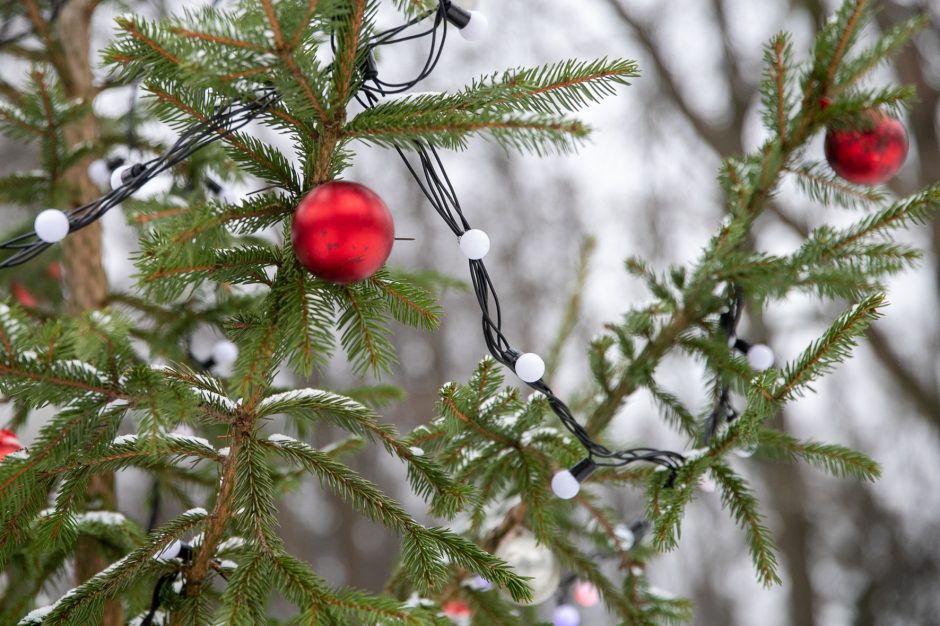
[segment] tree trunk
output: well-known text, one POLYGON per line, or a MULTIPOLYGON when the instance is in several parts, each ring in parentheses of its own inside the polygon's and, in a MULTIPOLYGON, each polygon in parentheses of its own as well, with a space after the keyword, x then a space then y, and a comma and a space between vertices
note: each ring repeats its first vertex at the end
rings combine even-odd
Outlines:
MULTIPOLYGON (((57 68, 67 96, 90 103, 95 95, 90 58, 91 44, 91 21, 98 0, 71 0, 62 7, 56 25, 56 37, 53 45, 60 47, 57 68)), ((103 306, 107 292, 107 280, 102 263, 100 223, 96 222, 66 238, 64 242, 64 278, 70 310, 74 315, 103 306)), ((81 583, 107 567, 108 563, 97 541, 88 536, 80 538, 75 558, 75 583, 81 583)), ((64 173, 63 182, 74 190, 72 198, 73 206, 79 206, 98 197, 101 193, 86 174, 90 157, 64 173)), ((116 506, 113 473, 92 477, 87 494, 90 507, 114 510, 116 506)), ((73 146, 85 142, 92 144, 96 141, 97 127, 94 115, 90 112, 82 119, 64 128, 63 133, 68 145, 73 146)), ((123 624, 122 608, 118 600, 105 603, 102 626, 118 626, 123 624)))

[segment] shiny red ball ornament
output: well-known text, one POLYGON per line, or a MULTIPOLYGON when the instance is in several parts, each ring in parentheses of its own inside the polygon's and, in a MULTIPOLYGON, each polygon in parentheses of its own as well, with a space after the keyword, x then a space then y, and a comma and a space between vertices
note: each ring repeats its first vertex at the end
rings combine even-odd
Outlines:
POLYGON ((894 177, 903 165, 908 154, 908 139, 906 130, 900 122, 878 111, 867 112, 872 123, 862 128, 831 128, 827 131, 825 139, 825 153, 828 163, 839 176, 852 183, 863 185, 876 185, 884 183, 894 177))
POLYGON ((0 429, 0 460, 2 460, 6 455, 23 449, 23 445, 18 440, 14 432, 8 429, 0 429))
POLYGON ((384 265, 390 253, 394 240, 394 225, 391 213, 381 198, 369 188, 353 182, 335 181, 318 186, 301 201, 295 213, 292 228, 292 244, 299 262, 314 275, 335 284, 347 284, 371 277, 384 265))

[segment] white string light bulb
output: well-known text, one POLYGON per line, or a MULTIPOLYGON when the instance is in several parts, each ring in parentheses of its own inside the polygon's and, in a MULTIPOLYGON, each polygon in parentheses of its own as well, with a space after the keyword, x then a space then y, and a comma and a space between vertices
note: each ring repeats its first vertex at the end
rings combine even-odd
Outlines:
POLYGON ((56 243, 62 241, 68 234, 70 229, 70 225, 68 217, 64 212, 57 209, 45 209, 36 216, 34 223, 34 229, 38 238, 47 243, 56 243))
POLYGON ((574 498, 580 492, 580 483, 577 481, 569 470, 562 470, 555 474, 551 482, 551 487, 556 496, 566 500, 574 498))
POLYGON ((477 229, 469 229, 460 236, 459 243, 459 247, 468 259, 473 260, 478 260, 484 258, 490 249, 490 240, 487 234, 483 230, 477 229))
POLYGON ((763 371, 773 366, 775 356, 773 350, 768 346, 764 344, 754 344, 748 350, 746 354, 747 361, 752 368, 758 371, 763 371))
POLYGON ((96 159, 90 163, 87 171, 90 179, 101 189, 107 188, 110 183, 111 175, 111 170, 107 163, 104 159, 96 159))
POLYGON ((554 493, 557 497, 567 500, 574 498, 580 491, 580 484, 595 470, 597 466, 592 459, 589 457, 584 459, 570 469, 561 470, 555 474, 551 482, 551 486, 554 493))
POLYGON ((224 339, 214 344, 212 348, 211 355, 214 365, 223 370, 229 370, 234 364, 238 358, 239 352, 237 345, 230 340, 224 339))
POLYGON ((133 164, 128 164, 117 167, 111 174, 110 181, 112 189, 118 189, 125 184, 125 172, 129 172, 133 166, 133 164))
POLYGON ((515 372, 522 381, 528 383, 533 383, 541 379, 545 372, 545 364, 541 357, 534 353, 523 353, 516 361, 514 365, 515 372))
POLYGON ((467 41, 474 42, 479 42, 484 40, 487 36, 489 32, 489 23, 487 17, 482 12, 476 11, 469 11, 470 18, 466 25, 459 30, 461 37, 467 41))

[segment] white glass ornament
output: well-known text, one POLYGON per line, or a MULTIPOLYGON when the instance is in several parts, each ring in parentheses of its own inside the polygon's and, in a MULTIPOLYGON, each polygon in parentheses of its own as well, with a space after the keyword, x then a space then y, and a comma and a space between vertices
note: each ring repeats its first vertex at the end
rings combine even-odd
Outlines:
POLYGON ((473 260, 478 260, 484 258, 490 249, 490 240, 487 234, 483 230, 477 229, 472 229, 465 232, 460 236, 459 243, 459 247, 468 259, 473 260))
POLYGON ((518 357, 514 365, 514 369, 517 375, 522 380, 527 383, 535 382, 541 379, 545 372, 545 364, 541 357, 533 353, 524 353, 518 357))
POLYGON ((130 170, 135 164, 128 164, 117 167, 111 174, 110 181, 112 189, 117 189, 123 186, 126 183, 123 179, 124 173, 130 170))
POLYGON ((479 42, 485 39, 489 31, 489 23, 487 17, 482 12, 476 11, 469 11, 470 17, 469 21, 459 32, 463 39, 472 42, 479 42))
POLYGON ((225 369, 231 368, 237 360, 239 353, 237 345, 229 340, 225 339, 214 344, 211 353, 211 357, 215 366, 225 369))
POLYGON ((565 469, 556 473, 551 482, 551 487, 555 495, 560 498, 566 500, 571 499, 578 495, 580 488, 580 483, 569 470, 565 469))
POLYGON ((517 604, 539 604, 552 597, 557 591, 561 577, 561 569, 557 560, 551 550, 538 543, 530 531, 522 528, 517 528, 504 538, 496 550, 495 555, 505 561, 517 575, 531 578, 528 583, 532 592, 531 602, 517 604))
POLYGON ((68 216, 62 211, 55 209, 47 209, 40 212, 36 217, 34 221, 34 229, 38 238, 47 243, 56 243, 63 240, 69 234, 70 226, 68 216))
POLYGON ((102 159, 96 159, 90 163, 87 171, 90 179, 100 188, 103 189, 107 188, 110 183, 111 171, 106 161, 102 159))
POLYGON ((749 364, 752 368, 758 371, 763 371, 773 366, 775 356, 773 351, 769 346, 762 344, 755 344, 750 347, 747 352, 746 357, 749 364))

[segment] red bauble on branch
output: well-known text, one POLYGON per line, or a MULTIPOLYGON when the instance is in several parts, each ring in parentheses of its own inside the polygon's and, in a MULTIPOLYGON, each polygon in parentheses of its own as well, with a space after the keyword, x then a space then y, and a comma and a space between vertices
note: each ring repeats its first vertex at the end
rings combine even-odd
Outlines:
POLYGON ((15 433, 8 429, 0 429, 0 460, 2 460, 6 455, 23 449, 23 445, 18 440, 15 433))
POLYGON ((871 123, 862 128, 830 128, 827 132, 825 140, 825 152, 828 163, 839 176, 852 183, 864 185, 875 185, 884 183, 894 177, 904 164, 908 151, 908 139, 906 130, 898 120, 891 118, 879 111, 871 111, 867 113, 871 123))
POLYGON ((394 241, 394 225, 391 213, 380 197, 365 186, 350 182, 334 181, 317 187, 301 201, 295 213, 292 228, 292 244, 299 262, 315 276, 336 284, 347 284, 371 277, 383 266, 389 255, 394 241))

